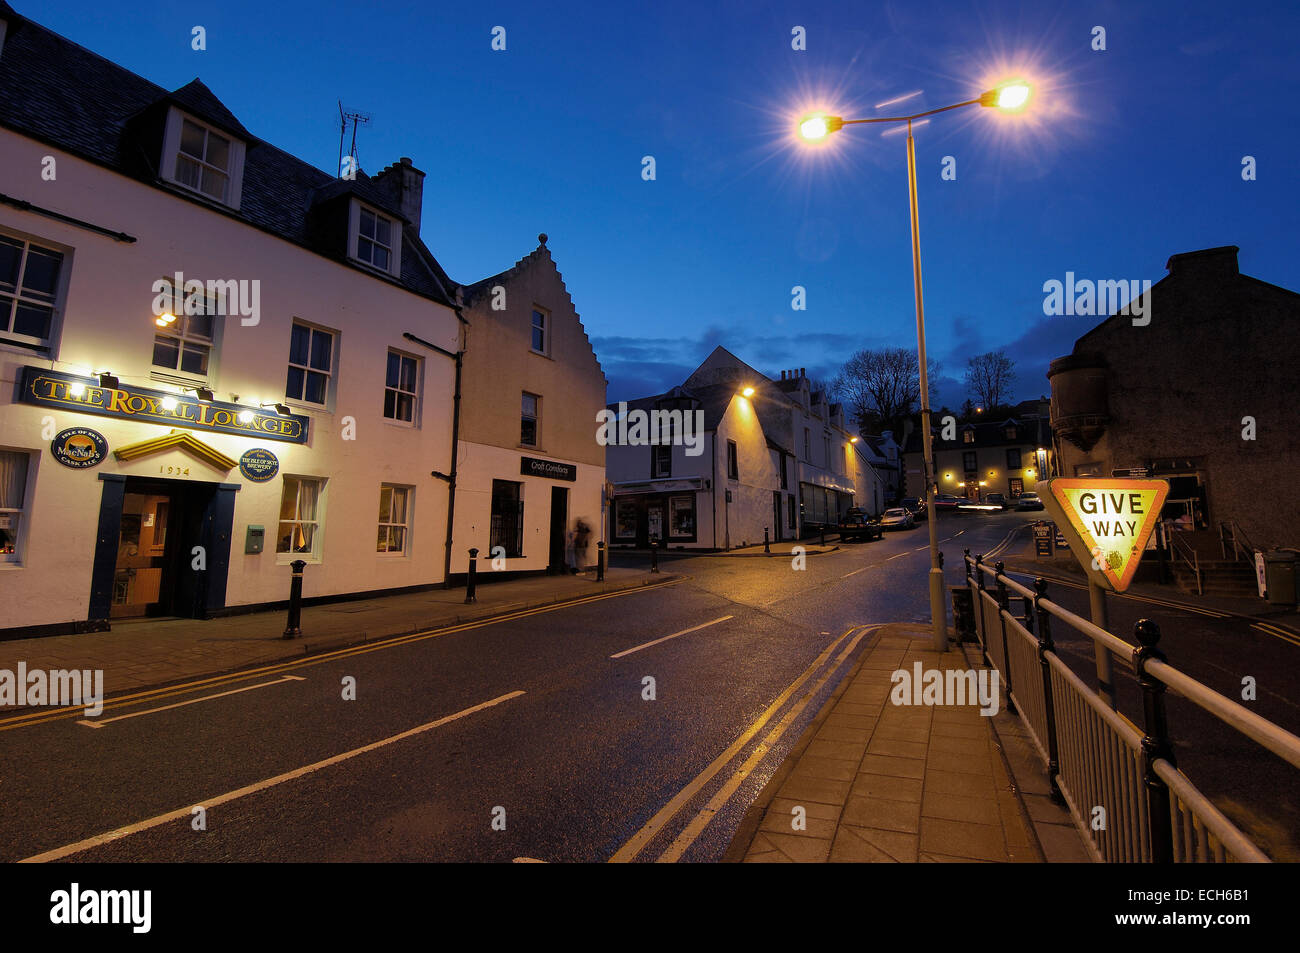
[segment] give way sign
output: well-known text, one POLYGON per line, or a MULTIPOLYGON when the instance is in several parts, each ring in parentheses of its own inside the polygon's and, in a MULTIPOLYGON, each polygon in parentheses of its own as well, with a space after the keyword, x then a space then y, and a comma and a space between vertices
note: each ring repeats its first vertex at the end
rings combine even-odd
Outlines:
POLYGON ((1131 582, 1148 541, 1156 525, 1169 488, 1167 481, 1148 479, 1058 478, 1040 482, 1037 489, 1046 508, 1055 518, 1074 554, 1091 580, 1112 591, 1124 592, 1131 582))

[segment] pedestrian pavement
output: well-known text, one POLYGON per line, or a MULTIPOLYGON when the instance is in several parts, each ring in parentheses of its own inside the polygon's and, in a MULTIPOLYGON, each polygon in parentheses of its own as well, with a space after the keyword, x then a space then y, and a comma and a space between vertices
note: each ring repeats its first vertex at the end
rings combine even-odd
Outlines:
MULTIPOLYGON (((314 605, 301 609, 301 637, 284 639, 287 610, 250 613, 206 620, 178 619, 114 620, 111 631, 47 637, 0 642, 0 670, 16 671, 18 661, 25 662, 27 670, 102 669, 106 694, 111 696, 265 664, 292 660, 318 652, 533 609, 589 596, 613 593, 677 579, 678 575, 623 568, 607 568, 603 582, 596 582, 594 571, 573 575, 538 575, 491 582, 491 573, 480 573, 475 604, 465 604, 465 587, 314 605)), ((5 707, 4 714, 21 710, 5 707)))
POLYGON ((929 625, 894 623, 879 628, 851 674, 846 677, 748 811, 724 859, 733 862, 1087 862, 1089 854, 1067 811, 1049 801, 1045 767, 1027 755, 1025 738, 1017 730, 1017 718, 1000 707, 996 716, 982 716, 978 705, 904 705, 891 702, 892 674, 920 662, 923 670, 977 670, 982 666, 958 644, 943 653, 933 652, 929 625))

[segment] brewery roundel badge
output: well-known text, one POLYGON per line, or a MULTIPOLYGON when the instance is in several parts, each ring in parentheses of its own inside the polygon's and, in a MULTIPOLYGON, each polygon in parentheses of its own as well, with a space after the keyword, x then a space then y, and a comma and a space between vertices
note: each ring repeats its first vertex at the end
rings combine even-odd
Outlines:
POLYGON ((71 468, 80 469, 93 467, 100 463, 107 455, 108 447, 105 437, 97 431, 81 427, 76 427, 63 430, 56 435, 51 443, 51 452, 58 462, 71 468))
POLYGON ((279 464, 278 458, 271 451, 261 448, 254 448, 245 452, 241 457, 239 463, 239 468, 242 475, 251 482, 260 483, 266 482, 275 477, 278 472, 279 464))

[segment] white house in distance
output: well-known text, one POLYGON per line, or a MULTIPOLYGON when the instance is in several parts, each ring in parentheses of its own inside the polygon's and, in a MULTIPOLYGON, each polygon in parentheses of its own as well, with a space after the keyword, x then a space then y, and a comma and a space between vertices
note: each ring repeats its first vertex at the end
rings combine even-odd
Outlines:
POLYGON ((146 614, 204 617, 283 602, 289 592, 291 561, 304 560, 307 598, 396 591, 442 583, 449 535, 448 502, 452 456, 455 356, 462 344, 454 287, 419 237, 423 175, 405 159, 372 178, 337 179, 255 137, 198 79, 170 92, 52 33, 0 4, 0 167, 6 171, 0 218, 0 623, 8 637, 107 628, 113 619, 146 614))
POLYGON ((670 442, 651 434, 660 443, 622 443, 606 446, 606 471, 614 489, 609 534, 610 546, 645 546, 654 538, 670 549, 727 549, 763 542, 765 529, 771 541, 794 539, 834 521, 853 504, 878 513, 884 499, 884 484, 844 428, 839 407, 812 399, 802 374, 777 383, 720 346, 680 386, 662 394, 610 407, 625 420, 654 412, 679 411, 701 421, 700 430, 677 434, 670 442))
POLYGON ((603 522, 604 450, 596 441, 597 416, 604 404, 606 379, 542 234, 537 248, 507 271, 464 287, 465 338, 464 377, 458 448, 455 532, 451 569, 455 577, 467 571, 469 548, 479 549, 479 572, 556 572, 564 569, 566 534, 581 520, 592 530, 582 564, 594 565, 603 522), (493 553, 504 557, 504 565, 492 559, 493 553))

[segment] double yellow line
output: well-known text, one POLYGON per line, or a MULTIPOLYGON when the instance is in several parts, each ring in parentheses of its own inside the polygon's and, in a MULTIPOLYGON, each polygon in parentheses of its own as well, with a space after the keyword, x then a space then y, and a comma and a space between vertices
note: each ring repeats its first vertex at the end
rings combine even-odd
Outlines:
MULTIPOLYGON (((149 690, 113 698, 102 705, 105 711, 163 698, 186 694, 199 690, 309 666, 509 621, 570 607, 664 587, 681 582, 681 577, 640 587, 593 595, 550 605, 512 612, 470 622, 403 635, 323 653, 305 658, 149 690)), ((26 712, 0 720, 0 732, 66 718, 84 717, 84 704, 26 712)))
POLYGON ((1291 644, 1300 646, 1300 637, 1293 632, 1271 624, 1263 622, 1252 623, 1252 627, 1281 639, 1291 644))
POLYGON ((664 806, 610 858, 610 863, 625 863, 634 860, 711 780, 717 776, 767 724, 785 704, 826 662, 840 645, 849 642, 817 683, 793 706, 755 749, 744 763, 685 827, 658 858, 656 862, 676 862, 698 838, 708 824, 827 682, 843 665, 865 635, 880 627, 860 625, 850 628, 823 650, 813 662, 732 744, 664 806))

